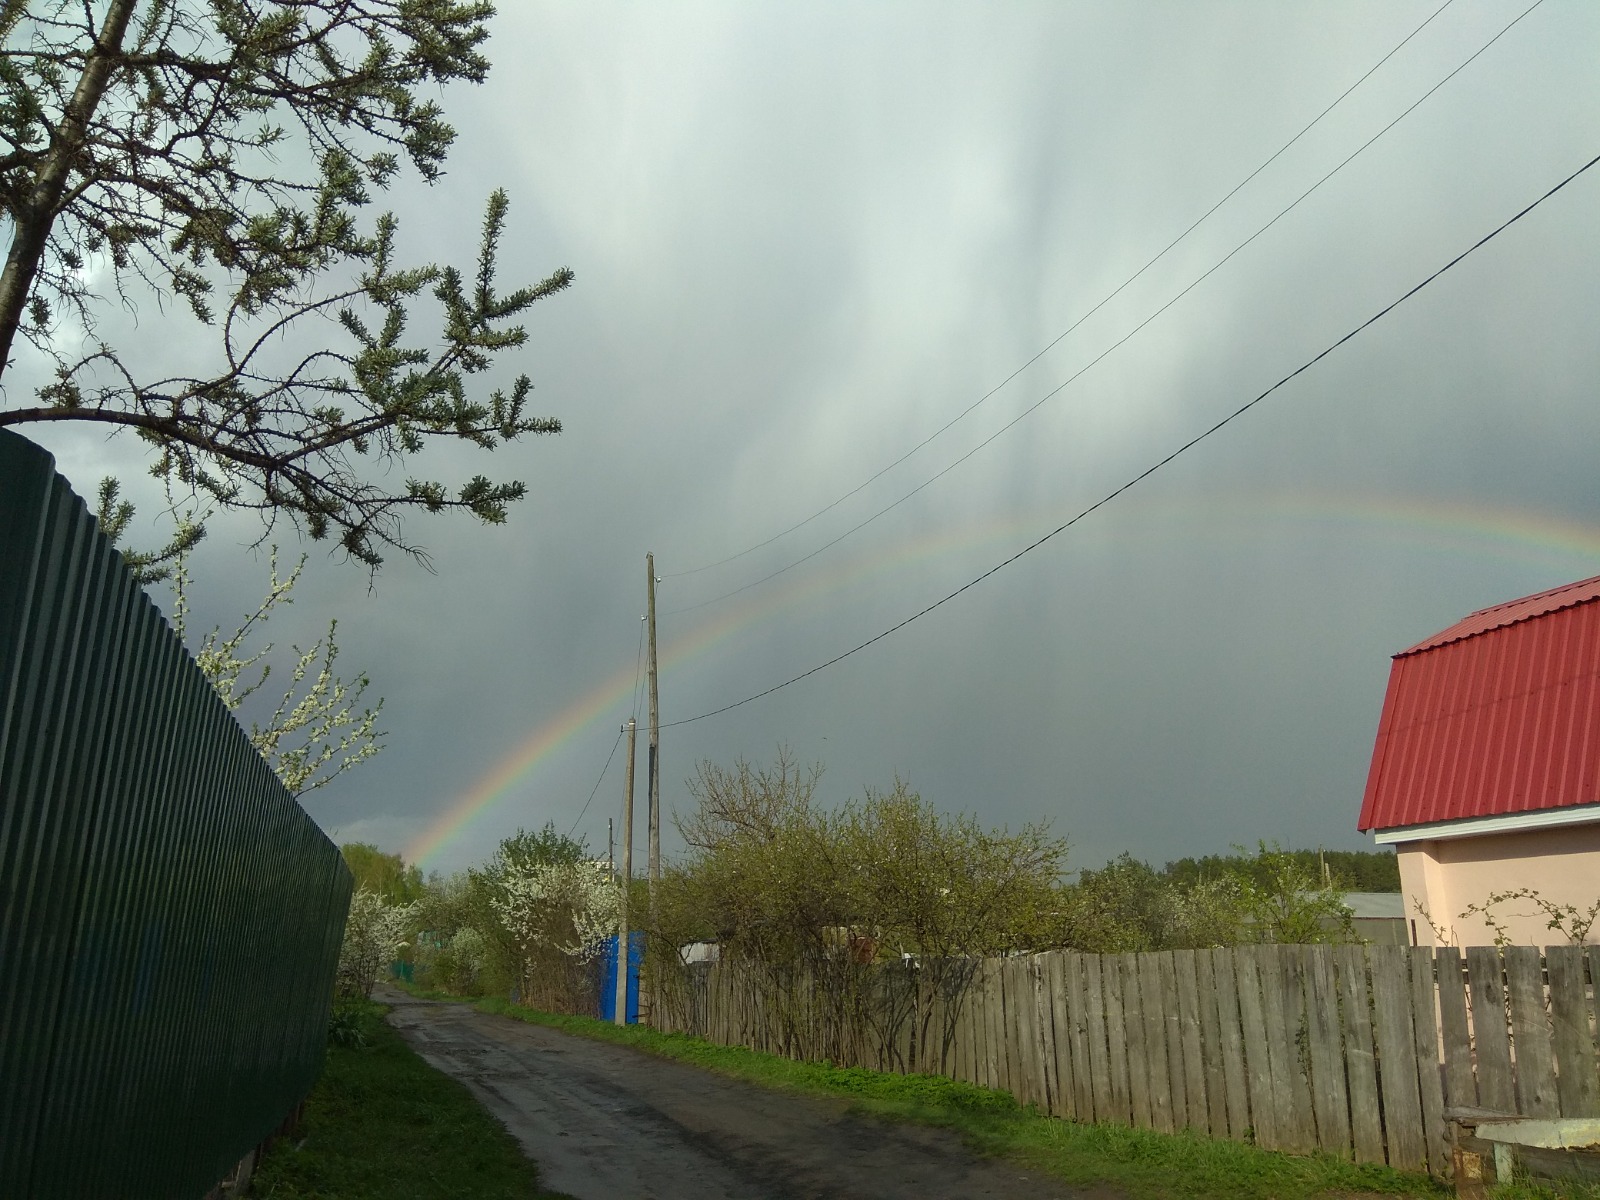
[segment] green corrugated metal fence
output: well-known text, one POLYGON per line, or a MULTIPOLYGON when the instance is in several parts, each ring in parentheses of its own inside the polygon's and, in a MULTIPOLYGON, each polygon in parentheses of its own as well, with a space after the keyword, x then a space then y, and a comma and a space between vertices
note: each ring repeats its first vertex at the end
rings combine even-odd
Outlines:
POLYGON ((293 1109, 313 1084, 322 1058, 338 951, 352 884, 339 853, 272 773, 42 449, 0 430, 0 929, 0 1197, 200 1198, 293 1109))

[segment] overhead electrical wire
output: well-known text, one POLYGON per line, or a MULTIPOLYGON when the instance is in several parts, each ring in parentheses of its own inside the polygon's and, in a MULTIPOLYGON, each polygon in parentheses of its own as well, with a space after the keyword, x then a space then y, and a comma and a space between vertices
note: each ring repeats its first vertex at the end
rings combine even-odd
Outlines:
POLYGON ((810 515, 773 535, 742 550, 711 563, 681 571, 663 573, 662 579, 679 578, 704 572, 744 557, 804 527, 854 496, 888 472, 904 462, 969 415, 1047 353, 1150 269, 1249 183, 1294 145, 1452 4, 1455 0, 1447 0, 1442 4, 1309 122, 1135 272, 1075 320, 1049 343, 961 412, 861 483, 810 515))
POLYGON ((585 803, 569 829, 567 836, 570 839, 592 803, 615 755, 616 750, 621 740, 623 730, 620 727, 601 772, 585 803))
MULTIPOLYGON (((1269 230, 1396 125, 1412 113, 1441 88, 1485 52, 1515 25, 1545 1, 1535 0, 1533 4, 1521 12, 1470 56, 1437 82, 1408 107, 1396 116, 1270 219, 1194 280, 1083 366, 995 431, 932 476, 827 542, 808 553, 754 580, 705 600, 665 611, 664 616, 677 615, 713 605, 766 583, 809 561, 873 523, 948 474, 1025 419, 1130 340, 1247 247, 1269 230)), ((937 433, 919 445, 926 445, 937 433)), ((914 450, 896 462, 904 461, 914 450)))
POLYGON ((645 624, 647 617, 641 616, 640 620, 638 646, 636 654, 636 670, 630 714, 630 719, 637 720, 641 702, 641 688, 642 658, 644 642, 645 624))
POLYGON ((973 588, 1105 506, 1253 408, 1346 343, 1388 315, 1600 162, 1597 155, 1383 308, 1247 402, 1054 529, 981 574, 894 625, 842 653, 787 680, 745 698, 689 718, 663 723, 662 728, 684 725, 716 716, 760 699, 817 674, 893 634, 973 588))

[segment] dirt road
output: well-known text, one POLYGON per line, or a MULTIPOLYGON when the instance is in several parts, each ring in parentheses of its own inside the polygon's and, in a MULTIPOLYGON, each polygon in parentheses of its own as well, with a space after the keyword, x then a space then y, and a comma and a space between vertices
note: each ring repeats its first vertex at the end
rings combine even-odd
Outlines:
POLYGON ((948 1131, 894 1124, 848 1115, 841 1104, 768 1090, 622 1047, 478 1012, 466 1005, 419 1001, 386 987, 378 998, 394 1007, 389 1019, 427 1062, 460 1080, 504 1122, 541 1169, 542 1185, 582 1200, 776 1200, 829 1197, 881 1200, 963 1200, 982 1197, 1083 1197, 1080 1193, 1012 1166, 975 1157, 948 1131))

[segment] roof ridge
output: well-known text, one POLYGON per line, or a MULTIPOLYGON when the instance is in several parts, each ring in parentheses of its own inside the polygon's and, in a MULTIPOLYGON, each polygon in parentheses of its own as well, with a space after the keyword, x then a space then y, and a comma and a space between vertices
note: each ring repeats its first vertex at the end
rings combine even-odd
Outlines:
POLYGON ((1476 610, 1452 624, 1392 656, 1397 659, 1435 649, 1581 605, 1600 601, 1600 576, 1593 576, 1476 610), (1496 614, 1503 614, 1504 619, 1496 620, 1496 614), (1570 597, 1558 602, 1553 602, 1564 596, 1570 597), (1546 599, 1553 603, 1541 605, 1546 599))

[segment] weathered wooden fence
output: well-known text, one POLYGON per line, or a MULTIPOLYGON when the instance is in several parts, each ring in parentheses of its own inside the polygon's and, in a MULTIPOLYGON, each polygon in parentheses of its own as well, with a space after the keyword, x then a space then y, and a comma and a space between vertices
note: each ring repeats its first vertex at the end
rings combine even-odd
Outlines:
POLYGON ((1059 952, 922 967, 894 965, 856 968, 853 979, 776 978, 736 963, 696 966, 661 981, 657 1025, 798 1058, 897 1071, 924 1071, 1002 1089, 1061 1118, 1126 1124, 1166 1131, 1186 1129, 1292 1152, 1321 1152, 1445 1176, 1451 1164, 1446 1104, 1538 1116, 1598 1116, 1595 979, 1600 953, 1580 947, 1482 947, 1458 950, 1349 945, 1275 946, 1111 955, 1059 952))

